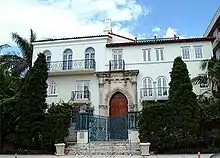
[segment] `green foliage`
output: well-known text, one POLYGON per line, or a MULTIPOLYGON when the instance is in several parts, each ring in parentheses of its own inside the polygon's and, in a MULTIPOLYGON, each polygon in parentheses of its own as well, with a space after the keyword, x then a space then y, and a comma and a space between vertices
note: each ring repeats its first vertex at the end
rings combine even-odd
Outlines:
POLYGON ((159 151, 165 149, 174 148, 175 144, 175 136, 173 135, 175 127, 173 127, 173 116, 175 112, 172 106, 171 106, 166 103, 151 103, 149 106, 149 104, 143 108, 142 113, 140 116, 139 125, 140 141, 143 142, 151 142, 151 150, 155 151, 159 151))
POLYGON ((181 57, 177 57, 174 61, 172 71, 170 75, 171 77, 169 93, 169 98, 167 103, 158 104, 150 106, 144 106, 139 124, 140 130, 140 137, 141 141, 150 141, 154 150, 161 151, 165 151, 176 149, 185 149, 189 147, 197 147, 199 139, 197 135, 199 130, 200 116, 200 110, 195 93, 192 90, 192 85, 189 77, 187 68, 186 64, 182 61, 181 57))
POLYGON ((65 103, 61 103, 57 104, 53 104, 48 110, 46 116, 45 126, 43 134, 43 142, 44 148, 45 148, 51 151, 52 149, 53 151, 55 150, 54 145, 56 143, 62 143, 64 142, 64 138, 68 136, 69 132, 68 130, 69 130, 71 118, 71 107, 69 104, 65 103))
POLYGON ((40 53, 34 65, 30 70, 24 82, 24 84, 19 92, 15 97, 16 103, 16 112, 18 117, 16 121, 17 125, 17 126, 15 130, 16 134, 16 139, 15 143, 17 147, 26 148, 39 148, 40 145, 41 147, 41 137, 43 130, 43 124, 45 120, 45 110, 47 107, 46 101, 47 91, 47 85, 46 81, 48 77, 47 66, 45 56, 44 54, 40 53))

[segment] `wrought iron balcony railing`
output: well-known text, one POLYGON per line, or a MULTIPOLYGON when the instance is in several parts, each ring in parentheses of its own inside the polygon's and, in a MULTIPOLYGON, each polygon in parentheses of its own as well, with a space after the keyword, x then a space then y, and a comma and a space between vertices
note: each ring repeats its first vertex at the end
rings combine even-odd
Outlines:
POLYGON ((125 61, 123 60, 110 60, 109 63, 109 68, 110 72, 112 70, 125 70, 125 61))
POLYGON ((168 98, 169 87, 158 87, 156 88, 141 88, 140 91, 140 95, 141 99, 146 100, 161 100, 159 99, 163 100, 168 98))
POLYGON ((75 70, 88 69, 95 70, 96 66, 96 63, 94 59, 87 59, 83 60, 69 60, 59 61, 47 62, 47 66, 49 71, 53 71, 66 70, 75 70))
POLYGON ((86 91, 72 91, 71 97, 71 101, 90 101, 91 93, 89 90, 84 90, 86 91))

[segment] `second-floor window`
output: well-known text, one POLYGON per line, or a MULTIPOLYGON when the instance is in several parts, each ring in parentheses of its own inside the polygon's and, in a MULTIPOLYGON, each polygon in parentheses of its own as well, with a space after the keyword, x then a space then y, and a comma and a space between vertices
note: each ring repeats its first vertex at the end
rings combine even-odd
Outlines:
POLYGON ((151 49, 144 49, 143 52, 143 60, 146 61, 151 61, 151 49))
POLYGON ((86 49, 85 52, 85 69, 88 69, 95 68, 95 49, 91 47, 90 47, 86 49))
POLYGON ((71 49, 66 49, 63 54, 63 70, 71 70, 73 65, 73 63, 72 59, 73 53, 71 49))
POLYGON ((122 51, 122 49, 119 49, 117 50, 113 50, 113 57, 112 68, 115 69, 122 69, 123 67, 122 51))
POLYGON ((196 46, 194 47, 195 49, 195 57, 198 58, 203 58, 203 47, 201 46, 196 46))
POLYGON ((156 61, 159 61, 162 60, 160 61, 164 60, 164 49, 162 48, 156 48, 156 61))
POLYGON ((43 53, 46 57, 46 61, 48 70, 52 69, 51 68, 51 52, 48 50, 44 51, 43 53))
POLYGON ((183 47, 181 48, 182 54, 182 58, 185 59, 190 59, 190 47, 183 47))

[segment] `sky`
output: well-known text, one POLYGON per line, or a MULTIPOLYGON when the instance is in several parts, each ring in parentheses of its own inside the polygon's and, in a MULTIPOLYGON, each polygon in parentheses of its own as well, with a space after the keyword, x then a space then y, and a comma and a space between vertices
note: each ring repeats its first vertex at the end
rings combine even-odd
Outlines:
POLYGON ((69 37, 103 34, 104 23, 104 19, 109 18, 112 20, 113 32, 122 35, 127 36, 132 38, 136 37, 141 38, 151 38, 155 35, 159 37, 173 37, 174 34, 182 38, 189 37, 201 37, 205 31, 215 12, 220 5, 220 0, 141 0, 0 0, 0 44, 6 44, 14 45, 11 38, 11 33, 15 32, 28 39, 31 27, 37 34, 37 39, 69 37))

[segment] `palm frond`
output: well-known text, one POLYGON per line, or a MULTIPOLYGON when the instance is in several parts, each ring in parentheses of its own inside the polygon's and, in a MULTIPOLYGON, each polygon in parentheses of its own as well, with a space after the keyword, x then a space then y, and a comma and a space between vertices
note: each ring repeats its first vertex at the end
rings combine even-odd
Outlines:
POLYGON ((16 33, 12 33, 12 38, 17 45, 21 48, 22 55, 25 60, 29 63, 30 66, 32 62, 32 56, 33 50, 31 44, 25 39, 16 33))
POLYGON ((36 39, 36 34, 31 28, 30 30, 31 34, 30 35, 30 43, 34 42, 36 39))
POLYGON ((211 59, 207 59, 202 61, 201 60, 200 67, 201 70, 206 70, 208 66, 209 60, 211 59))

